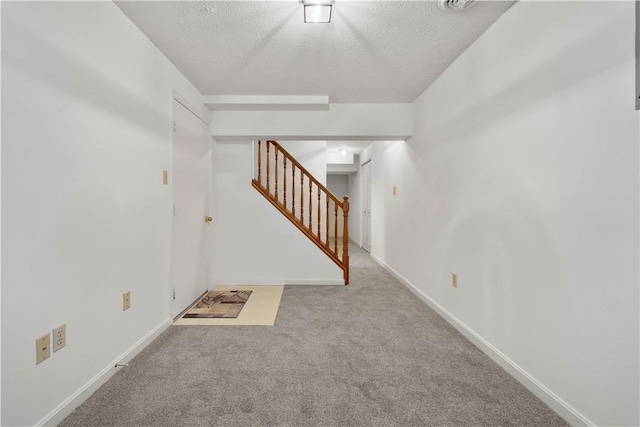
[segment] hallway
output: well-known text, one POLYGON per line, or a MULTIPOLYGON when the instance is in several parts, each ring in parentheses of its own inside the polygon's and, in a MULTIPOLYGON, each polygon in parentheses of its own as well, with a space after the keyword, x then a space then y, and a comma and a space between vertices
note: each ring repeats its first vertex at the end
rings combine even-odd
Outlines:
POLYGON ((65 426, 130 425, 174 426, 229 425, 328 425, 567 425, 560 418, 372 260, 366 252, 354 247, 351 251, 351 284, 347 286, 286 286, 274 327, 236 326, 222 327, 172 326, 59 425, 65 426))

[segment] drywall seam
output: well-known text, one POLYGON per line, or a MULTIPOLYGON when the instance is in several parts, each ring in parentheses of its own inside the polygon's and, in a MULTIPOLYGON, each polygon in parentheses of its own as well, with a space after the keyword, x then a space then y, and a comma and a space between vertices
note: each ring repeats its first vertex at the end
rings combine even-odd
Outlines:
POLYGON ((595 424, 531 375, 469 327, 449 312, 447 310, 375 255, 371 254, 372 259, 390 273, 420 299, 433 309, 477 347, 504 369, 513 377, 563 418, 571 425, 595 426, 595 424))
POLYGON ((174 99, 197 117, 205 124, 209 125, 210 121, 210 113, 203 104, 199 104, 195 105, 189 102, 188 99, 179 92, 174 89, 172 92, 172 99, 174 99))
POLYGON ((86 400, 116 373, 115 364, 119 363, 123 364, 128 362, 145 348, 172 324, 171 318, 167 318, 159 324, 132 346, 103 369, 95 376, 37 423, 36 426, 55 426, 61 422, 76 408, 86 400))

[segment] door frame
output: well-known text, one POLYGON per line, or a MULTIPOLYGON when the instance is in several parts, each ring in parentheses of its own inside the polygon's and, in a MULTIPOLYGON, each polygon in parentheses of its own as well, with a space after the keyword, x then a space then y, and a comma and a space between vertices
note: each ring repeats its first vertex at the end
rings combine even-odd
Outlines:
MULTIPOLYGON (((174 225, 175 192, 174 171, 175 121, 175 111, 174 102, 178 103, 191 113, 208 127, 210 123, 210 119, 206 108, 202 103, 199 107, 190 103, 187 98, 174 90, 170 100, 171 110, 171 133, 169 177, 170 193, 170 203, 169 210, 171 213, 171 220, 169 230, 169 244, 168 308, 170 317, 174 320, 182 316, 185 311, 191 306, 191 303, 174 317, 174 310, 175 290, 172 280, 173 273, 172 268, 174 243, 173 239, 174 225)), ((213 276, 212 268, 215 263, 210 257, 214 254, 213 245, 213 228, 215 223, 210 223, 209 240, 204 260, 205 264, 205 280, 212 283, 203 284, 204 290, 193 302, 194 303, 200 299, 207 291, 208 286, 213 284, 213 276)), ((209 155, 206 188, 206 206, 210 216, 213 216, 213 203, 211 191, 212 185, 213 149, 209 132, 207 132, 207 142, 209 149, 209 155)))
POLYGON ((361 248, 370 253, 371 251, 371 159, 369 159, 361 165, 361 194, 362 206, 360 214, 361 214, 361 248), (366 190, 364 185, 365 179, 365 174, 367 177, 366 183, 367 181, 366 190), (368 242, 368 247, 365 247, 365 242, 368 242), (365 172, 365 166, 366 168, 366 175, 365 172), (368 217, 366 211, 368 211, 368 217))

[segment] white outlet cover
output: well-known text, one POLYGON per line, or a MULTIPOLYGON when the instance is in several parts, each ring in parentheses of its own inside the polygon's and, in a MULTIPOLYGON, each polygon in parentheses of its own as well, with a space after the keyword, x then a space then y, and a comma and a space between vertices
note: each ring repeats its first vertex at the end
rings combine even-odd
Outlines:
POLYGON ((66 346, 66 323, 53 330, 53 352, 56 352, 62 348, 66 346))

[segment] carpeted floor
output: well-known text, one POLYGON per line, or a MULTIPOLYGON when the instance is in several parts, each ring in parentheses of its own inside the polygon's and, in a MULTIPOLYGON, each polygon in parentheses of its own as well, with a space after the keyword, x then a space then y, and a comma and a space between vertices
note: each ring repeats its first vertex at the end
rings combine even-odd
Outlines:
POLYGON ((422 425, 445 426, 544 426, 567 425, 558 416, 369 258, 367 253, 354 248, 351 255, 351 285, 344 287, 286 286, 274 327, 250 326, 172 326, 60 424, 66 426, 125 425, 132 426, 347 426, 417 426, 422 425), (400 311, 387 309, 391 306, 404 308, 400 311))

